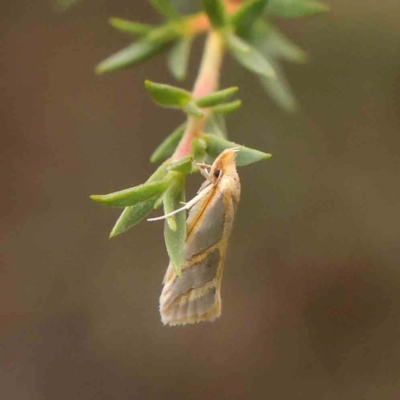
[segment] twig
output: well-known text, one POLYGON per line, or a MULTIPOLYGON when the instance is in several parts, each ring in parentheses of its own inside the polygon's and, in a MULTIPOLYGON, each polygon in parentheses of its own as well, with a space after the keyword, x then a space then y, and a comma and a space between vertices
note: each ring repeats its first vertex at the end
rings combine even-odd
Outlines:
MULTIPOLYGON (((205 46, 199 71, 192 93, 195 98, 206 96, 218 89, 220 73, 223 59, 224 49, 223 41, 219 32, 212 30, 208 35, 206 39, 205 46)), ((202 132, 209 113, 204 109, 204 116, 200 118, 193 116, 188 117, 188 123, 183 136, 172 158, 173 160, 177 160, 191 153, 191 146, 193 139, 197 138, 202 132)))

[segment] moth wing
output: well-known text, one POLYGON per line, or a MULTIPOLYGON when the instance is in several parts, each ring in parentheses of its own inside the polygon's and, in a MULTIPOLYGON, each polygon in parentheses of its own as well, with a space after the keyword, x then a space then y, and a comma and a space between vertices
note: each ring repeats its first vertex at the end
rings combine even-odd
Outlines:
POLYGON ((190 261, 192 257, 203 252, 220 241, 224 235, 226 206, 224 192, 215 188, 212 192, 198 203, 190 210, 187 222, 187 236, 184 255, 186 261, 190 261))
POLYGON ((160 311, 163 324, 179 325, 209 320, 213 320, 219 316, 221 312, 220 285, 216 276, 222 260, 218 248, 217 248, 203 259, 183 270, 182 275, 175 280, 166 282, 161 295, 160 302, 160 311))
POLYGON ((164 324, 176 325, 204 321, 212 321, 221 315, 221 303, 220 290, 223 266, 225 258, 227 240, 231 229, 233 217, 233 204, 228 194, 223 190, 216 188, 190 209, 187 222, 188 232, 185 248, 185 260, 182 275, 178 277, 170 263, 164 281, 164 285, 160 300, 160 313, 164 324))

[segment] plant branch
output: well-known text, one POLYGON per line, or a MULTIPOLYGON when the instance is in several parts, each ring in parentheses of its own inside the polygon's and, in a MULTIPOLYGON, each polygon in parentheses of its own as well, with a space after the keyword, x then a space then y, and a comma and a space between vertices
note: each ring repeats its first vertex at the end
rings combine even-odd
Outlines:
MULTIPOLYGON (((189 15, 185 17, 186 27, 186 32, 189 36, 193 36, 203 32, 210 31, 208 30, 212 29, 211 24, 207 16, 204 12, 197 12, 197 13, 189 15)), ((241 6, 241 1, 231 0, 224 0, 225 5, 227 14, 234 14, 241 6)))
MULTIPOLYGON (((196 79, 192 93, 195 98, 206 96, 218 89, 219 83, 220 72, 222 64, 224 51, 224 45, 220 33, 216 31, 211 30, 206 39, 205 46, 198 75, 196 79)), ((204 109, 204 116, 200 118, 193 116, 189 116, 187 126, 183 136, 171 160, 177 160, 185 156, 190 154, 192 141, 202 133, 208 115, 208 111, 204 109)))

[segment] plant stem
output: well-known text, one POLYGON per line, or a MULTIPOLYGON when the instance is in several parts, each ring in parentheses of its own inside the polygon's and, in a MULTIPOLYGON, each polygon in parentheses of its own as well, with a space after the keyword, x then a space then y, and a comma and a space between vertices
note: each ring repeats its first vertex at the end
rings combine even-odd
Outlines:
MULTIPOLYGON (((199 13, 192 14, 185 17, 187 31, 186 32, 189 36, 193 36, 211 29, 211 25, 209 20, 207 16, 204 12, 197 12, 199 13)), ((224 2, 226 9, 227 14, 233 14, 240 8, 242 4, 242 0, 225 0, 224 2)))
MULTIPOLYGON (((219 83, 220 72, 222 64, 224 51, 224 45, 220 33, 216 31, 211 30, 206 39, 205 46, 198 75, 196 79, 192 93, 195 98, 203 97, 213 92, 218 89, 219 83)), ((193 139, 199 137, 203 130, 208 114, 208 112, 204 109, 204 117, 200 118, 192 116, 188 117, 188 123, 183 136, 172 158, 173 160, 177 160, 191 153, 191 146, 193 139)))

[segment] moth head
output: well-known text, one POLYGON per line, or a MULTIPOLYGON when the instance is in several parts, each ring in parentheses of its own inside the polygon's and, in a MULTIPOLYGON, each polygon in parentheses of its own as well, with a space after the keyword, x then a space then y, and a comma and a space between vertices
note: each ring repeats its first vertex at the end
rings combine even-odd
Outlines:
POLYGON ((236 173, 235 155, 239 150, 238 146, 237 148, 232 148, 224 150, 215 160, 212 166, 210 174, 215 181, 219 180, 223 176, 231 175, 236 173))

